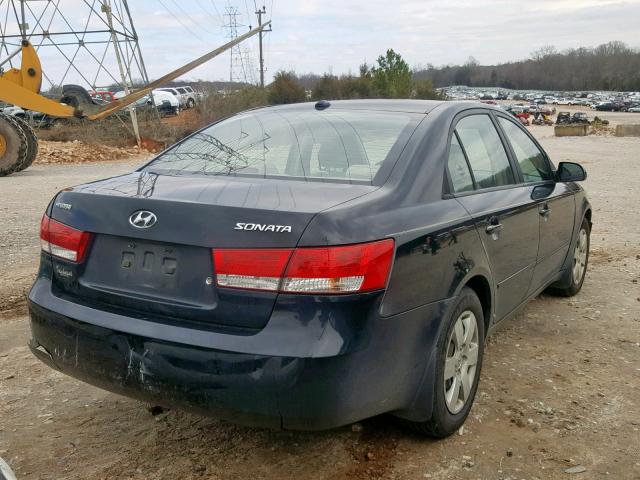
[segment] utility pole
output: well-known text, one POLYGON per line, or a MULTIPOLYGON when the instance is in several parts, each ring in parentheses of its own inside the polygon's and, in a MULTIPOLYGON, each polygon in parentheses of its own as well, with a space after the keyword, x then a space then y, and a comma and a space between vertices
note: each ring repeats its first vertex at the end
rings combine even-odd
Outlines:
MULTIPOLYGON (((260 75, 260 84, 261 88, 264 88, 264 74, 265 70, 264 66, 263 45, 263 35, 268 32, 272 31, 271 25, 268 30, 262 31, 259 34, 259 53, 260 75)), ((258 9, 255 13, 258 17, 258 25, 262 27, 262 16, 266 14, 266 7, 263 5, 262 9, 258 9)))

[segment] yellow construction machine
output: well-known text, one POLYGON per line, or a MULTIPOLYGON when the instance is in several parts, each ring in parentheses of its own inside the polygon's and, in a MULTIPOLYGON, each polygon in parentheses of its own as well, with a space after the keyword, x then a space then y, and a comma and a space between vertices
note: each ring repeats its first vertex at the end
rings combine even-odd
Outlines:
MULTIPOLYGON (((268 28, 270 22, 266 22, 216 49, 158 79, 120 99, 102 106, 93 103, 88 93, 82 87, 74 86, 64 91, 59 101, 43 96, 40 92, 42 80, 42 67, 36 50, 27 39, 22 40, 21 48, 4 60, 0 59, 0 65, 4 64, 11 58, 21 54, 21 69, 13 68, 6 71, 0 70, 0 101, 57 118, 85 118, 89 120, 100 120, 127 107, 150 93, 153 89, 163 86, 226 51, 245 40, 268 28)), ((0 177, 28 168, 36 158, 38 147, 36 134, 27 122, 19 118, 0 113, 0 177)))

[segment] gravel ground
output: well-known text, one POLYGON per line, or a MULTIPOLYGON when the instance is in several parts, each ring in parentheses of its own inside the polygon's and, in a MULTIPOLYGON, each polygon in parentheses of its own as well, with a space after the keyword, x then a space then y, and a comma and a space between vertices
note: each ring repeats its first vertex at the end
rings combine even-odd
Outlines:
POLYGON ((460 434, 436 443, 407 433, 386 415, 356 425, 322 433, 275 432, 239 427, 213 419, 172 411, 153 416, 138 402, 93 388, 56 372, 35 360, 26 348, 28 325, 20 299, 6 300, 28 286, 36 270, 38 221, 50 197, 62 187, 131 170, 135 162, 34 167, 23 174, 1 179, 0 234, 0 294, 6 309, 0 316, 0 455, 12 465, 20 479, 246 479, 360 479, 369 478, 402 479, 636 479, 640 478, 640 218, 637 207, 640 189, 640 139, 603 136, 554 138, 550 127, 531 127, 553 159, 579 161, 590 173, 585 184, 594 207, 591 263, 583 291, 573 299, 539 296, 517 317, 489 339, 476 404, 460 434))

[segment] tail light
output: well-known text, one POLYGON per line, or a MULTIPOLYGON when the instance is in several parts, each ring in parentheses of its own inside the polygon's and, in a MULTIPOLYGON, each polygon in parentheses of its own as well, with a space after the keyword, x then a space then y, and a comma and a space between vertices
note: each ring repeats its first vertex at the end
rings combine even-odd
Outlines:
POLYGON ((40 234, 42 250, 55 256, 73 262, 78 263, 82 262, 85 258, 91 238, 91 233, 81 231, 52 219, 45 214, 41 220, 40 234))
POLYGON ((393 258, 394 242, 391 238, 370 243, 342 246, 314 248, 279 249, 217 249, 213 251, 217 283, 221 287, 285 292, 290 293, 331 294, 356 293, 377 290, 385 288, 393 258))

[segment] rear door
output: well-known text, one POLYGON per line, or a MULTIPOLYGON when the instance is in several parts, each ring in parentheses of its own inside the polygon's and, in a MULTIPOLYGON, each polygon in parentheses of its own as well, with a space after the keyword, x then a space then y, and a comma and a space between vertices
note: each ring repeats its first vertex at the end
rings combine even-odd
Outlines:
POLYGON ((469 170, 473 189, 469 191, 468 180, 464 181, 464 165, 458 158, 456 167, 449 164, 449 175, 452 180, 452 188, 459 201, 475 220, 477 230, 490 262, 495 284, 496 298, 495 312, 497 319, 501 319, 523 301, 529 289, 537 256, 539 238, 538 215, 535 203, 531 199, 532 188, 521 184, 491 115, 487 113, 473 113, 462 118, 456 123, 451 151, 460 149, 469 170), (459 172, 453 173, 454 167, 459 172))
POLYGON ((536 204, 539 217, 540 240, 534 276, 531 285, 531 292, 544 286, 559 271, 568 251, 573 229, 575 212, 575 201, 573 193, 565 183, 555 183, 552 164, 544 152, 526 132, 507 117, 499 116, 498 121, 507 139, 519 168, 524 183, 533 188, 532 195, 536 204))

